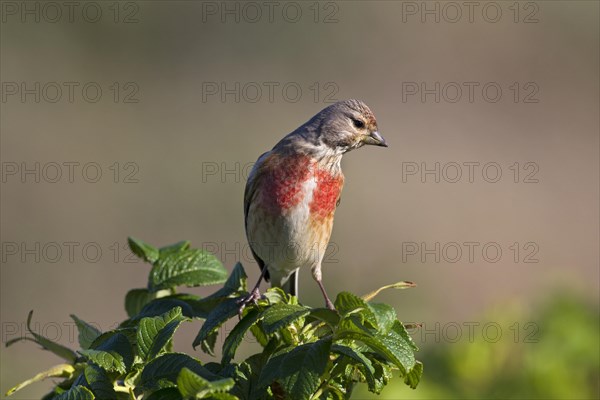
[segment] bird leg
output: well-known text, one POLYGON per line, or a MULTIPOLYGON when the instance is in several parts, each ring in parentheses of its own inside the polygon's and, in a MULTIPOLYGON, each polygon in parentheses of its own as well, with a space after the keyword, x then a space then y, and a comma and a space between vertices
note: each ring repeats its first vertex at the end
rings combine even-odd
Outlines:
POLYGON ((312 271, 313 277, 317 283, 322 293, 325 300, 326 306, 329 309, 335 311, 335 308, 332 302, 328 296, 323 285, 322 280, 320 268, 314 268, 312 271))
POLYGON ((265 275, 267 270, 266 266, 264 266, 261 271, 261 274, 257 282, 254 287, 247 296, 242 297, 238 302, 240 306, 238 313, 241 319, 242 313, 244 309, 248 304, 252 303, 256 305, 257 304, 257 300, 261 298, 261 293, 260 295, 259 287, 265 275))

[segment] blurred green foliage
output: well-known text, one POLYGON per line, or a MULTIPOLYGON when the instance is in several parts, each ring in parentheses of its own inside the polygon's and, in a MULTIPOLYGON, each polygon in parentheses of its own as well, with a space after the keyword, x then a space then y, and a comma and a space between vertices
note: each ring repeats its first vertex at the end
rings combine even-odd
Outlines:
MULTIPOLYGON (((489 399, 511 398, 528 399, 600 399, 600 321, 598 305, 592 304, 581 295, 569 292, 556 291, 529 314, 510 305, 496 308, 484 315, 481 321, 493 321, 503 328, 503 335, 498 341, 486 340, 483 334, 475 334, 472 341, 464 335, 459 342, 440 341, 423 348, 421 357, 428 370, 416 391, 405 390, 401 385, 392 384, 382 395, 381 399, 489 399), (525 329, 527 322, 535 323, 525 329), (519 321, 518 330, 515 321, 519 321)), ((354 399, 370 398, 367 392, 362 390, 355 393, 354 399)))

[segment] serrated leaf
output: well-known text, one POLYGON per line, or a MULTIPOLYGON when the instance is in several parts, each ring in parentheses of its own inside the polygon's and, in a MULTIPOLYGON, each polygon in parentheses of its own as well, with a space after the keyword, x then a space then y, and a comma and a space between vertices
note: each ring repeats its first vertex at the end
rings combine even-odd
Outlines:
POLYGON ((114 351, 106 351, 89 349, 80 351, 81 354, 88 360, 94 363, 108 372, 117 372, 123 374, 126 372, 125 364, 121 355, 114 351))
POLYGON ((399 335, 409 346, 413 351, 418 351, 419 349, 414 342, 411 336, 409 335, 404 326, 401 322, 396 320, 393 324, 392 327, 391 331, 395 332, 395 334, 399 335))
POLYGON ((272 334, 310 313, 310 309, 303 306, 279 303, 267 308, 261 315, 262 319, 262 325, 265 333, 272 334))
POLYGON ((86 359, 92 362, 108 372, 117 372, 122 374, 126 373, 133 362, 133 353, 130 342, 123 333, 115 332, 102 341, 96 347, 96 342, 91 346, 95 347, 80 352, 86 359))
POLYGON ((372 332, 363 326, 360 326, 358 322, 354 319, 348 319, 342 322, 340 329, 336 334, 336 339, 350 339, 357 340, 362 342, 376 352, 396 365, 404 374, 414 366, 415 360, 412 348, 396 329, 396 323, 402 326, 397 320, 392 329, 386 335, 381 335, 376 332, 372 332))
POLYGON ((118 396, 114 390, 112 380, 107 376, 106 372, 99 367, 93 364, 85 366, 84 374, 85 380, 89 386, 90 389, 98 400, 113 400, 118 396))
POLYGON ((148 287, 150 291, 154 291, 184 285, 190 287, 202 285, 209 285, 223 283, 227 277, 227 272, 224 268, 221 263, 214 255, 199 249, 189 249, 184 251, 168 253, 154 264, 150 273, 148 287))
POLYGON ((371 328, 377 328, 377 320, 368 304, 361 298, 349 292, 340 292, 335 301, 335 308, 342 317, 346 317, 350 315, 356 315, 360 316, 361 321, 366 322, 371 328))
POLYGON ((222 372, 223 375, 233 378, 236 384, 232 389, 230 393, 241 399, 254 400, 263 399, 267 398, 266 389, 264 388, 259 388, 256 384, 258 381, 260 373, 264 368, 265 362, 265 357, 261 354, 254 354, 241 363, 239 364, 229 364, 222 372))
POLYGON ((331 327, 336 327, 339 323, 340 319, 340 315, 336 311, 325 308, 318 308, 314 309, 311 309, 310 313, 310 317, 324 322, 331 327))
POLYGON ((412 282, 406 281, 401 281, 393 284, 387 285, 386 285, 378 289, 367 294, 362 296, 362 299, 368 302, 369 301, 371 300, 376 296, 382 291, 388 289, 404 289, 416 287, 416 284, 412 282))
POLYGON ((138 239, 132 237, 128 237, 128 244, 132 252, 140 258, 150 263, 154 263, 159 257, 159 250, 152 246, 138 239))
POLYGON ((201 350, 205 353, 210 355, 213 356, 215 355, 214 350, 216 343, 218 335, 218 332, 219 331, 215 330, 208 334, 208 335, 205 339, 200 342, 201 350))
POLYGON ((79 343, 82 349, 88 349, 95 339, 103 333, 100 330, 80 319, 72 313, 71 317, 76 324, 79 333, 78 338, 79 343))
POLYGON ((125 300, 125 309, 129 317, 133 317, 140 313, 144 306, 150 302, 155 299, 165 297, 172 293, 170 290, 164 290, 155 292, 151 292, 145 288, 131 289, 126 295, 125 300))
POLYGON ((204 378, 211 381, 220 379, 220 377, 214 374, 203 367, 199 361, 185 354, 179 353, 167 353, 157 357, 148 363, 142 371, 140 379, 140 387, 151 390, 163 387, 160 382, 164 380, 170 382, 174 385, 182 368, 187 368, 204 378))
POLYGON ((255 324, 250 327, 250 331, 259 344, 263 347, 265 347, 269 342, 269 337, 264 331, 262 328, 262 325, 260 321, 259 322, 255 324))
POLYGON ((193 347, 195 348, 208 338, 209 335, 217 330, 225 322, 238 314, 239 308, 238 300, 234 298, 228 299, 219 304, 207 317, 193 343, 193 347))
POLYGON ((31 328, 31 321, 33 313, 33 310, 31 310, 28 315, 27 322, 27 329, 33 337, 33 339, 26 336, 18 337, 14 339, 10 340, 5 343, 5 346, 8 347, 17 342, 24 340, 29 340, 39 344, 45 349, 51 352, 69 362, 74 363, 77 357, 77 353, 74 351, 66 347, 52 341, 35 332, 31 328))
POLYGON ((394 323, 397 319, 396 313, 393 307, 387 304, 379 303, 368 303, 369 307, 375 316, 377 321, 377 324, 379 332, 388 332, 392 327, 394 323))
POLYGON ((94 340, 90 347, 92 349, 101 350, 105 350, 115 344, 111 341, 116 340, 122 340, 123 338, 119 336, 117 339, 114 338, 115 335, 119 334, 123 336, 130 342, 128 343, 123 342, 123 346, 128 345, 136 341, 136 328, 130 327, 122 327, 124 328, 119 328, 109 331, 103 333, 94 340))
POLYGON ((376 383, 374 375, 375 370, 370 360, 361 353, 356 351, 350 347, 342 345, 334 344, 331 349, 332 352, 340 354, 349 358, 357 362, 363 366, 364 375, 368 385, 370 391, 376 393, 376 383))
POLYGON ((61 394, 54 398, 54 400, 94 400, 95 398, 94 394, 87 388, 83 386, 72 386, 68 391, 61 394))
POLYGON ((225 365, 229 363, 233 358, 237 349, 241 343, 247 331, 257 322, 260 317, 260 312, 254 308, 249 310, 245 316, 236 324, 223 343, 221 364, 225 365))
POLYGON ((33 377, 27 380, 22 382, 10 389, 6 392, 6 396, 10 396, 16 392, 29 385, 49 378, 55 377, 70 378, 75 370, 72 364, 59 364, 37 374, 33 377))
POLYGON ((189 297, 185 295, 173 295, 171 296, 163 297, 151 301, 143 307, 139 313, 132 318, 132 320, 139 320, 143 318, 160 316, 166 312, 177 307, 181 308, 182 312, 182 315, 191 318, 196 315, 191 303, 195 300, 185 300, 189 297))
POLYGON ((144 360, 154 358, 164 347, 171 339, 175 331, 181 322, 186 318, 182 316, 181 307, 177 307, 157 317, 143 318, 140 322, 137 332, 137 346, 140 357, 144 360))
POLYGON ((329 352, 332 344, 331 339, 322 339, 316 342, 301 345, 287 352, 280 353, 270 358, 261 373, 258 384, 261 387, 269 385, 276 381, 280 383, 287 395, 299 400, 309 400, 319 386, 321 378, 326 369, 329 358, 329 352))
POLYGON ((246 285, 247 277, 242 265, 238 262, 222 288, 209 296, 202 299, 194 303, 193 305, 195 316, 201 318, 206 318, 207 316, 215 307, 226 299, 232 297, 238 297, 246 292, 246 285))
POLYGON ((423 373, 423 365, 421 362, 417 361, 416 362, 414 366, 406 375, 404 379, 404 381, 407 385, 413 389, 415 389, 420 381, 421 377, 423 373))
POLYGON ((280 303, 291 304, 297 304, 297 297, 289 295, 280 287, 273 287, 268 289, 264 294, 263 292, 263 297, 267 300, 267 304, 272 305, 280 303))
POLYGON ((393 377, 393 373, 392 369, 393 365, 388 363, 387 360, 383 361, 382 359, 370 358, 375 371, 374 375, 376 380, 376 389, 375 393, 380 393, 393 377))
POLYGON ((163 256, 169 253, 178 252, 183 251, 189 249, 190 245, 190 241, 181 241, 174 244, 166 246, 160 248, 159 251, 160 256, 163 256))
MULTIPOLYGON (((229 391, 233 387, 235 383, 233 379, 227 378, 214 381, 209 381, 196 374, 187 368, 182 368, 177 379, 177 386, 183 397, 201 399, 209 395, 219 393, 224 393, 229 391)), ((236 399, 235 395, 229 398, 236 399)))

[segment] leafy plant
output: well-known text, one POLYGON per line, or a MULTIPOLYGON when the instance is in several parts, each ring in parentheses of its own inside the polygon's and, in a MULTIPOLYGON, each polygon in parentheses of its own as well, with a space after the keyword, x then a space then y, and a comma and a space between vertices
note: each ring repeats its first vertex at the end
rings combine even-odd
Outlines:
MULTIPOLYGON (((312 308, 301 305, 296 297, 288 295, 278 288, 268 290, 258 302, 245 308, 234 328, 223 341, 221 361, 204 363, 188 354, 172 352, 173 336, 180 325, 198 320, 204 321, 192 345, 213 356, 219 328, 229 319, 238 317, 240 297, 247 294, 246 285, 247 277, 241 264, 237 264, 229 276, 217 258, 202 250, 190 248, 189 242, 182 242, 158 249, 139 240, 129 238, 130 249, 139 257, 152 265, 147 288, 132 289, 126 294, 125 307, 129 317, 114 330, 102 332, 72 314, 79 331, 80 350, 74 351, 31 331, 31 311, 27 325, 32 337, 23 337, 7 342, 7 347, 21 340, 32 340, 67 361, 43 372, 9 390, 7 396, 31 383, 51 377, 63 378, 44 399, 66 400, 113 399, 173 400, 178 399, 348 399, 357 383, 366 382, 369 392, 380 393, 396 371, 412 389, 418 385, 423 369, 422 364, 415 360, 414 353, 417 349, 390 305, 370 302, 381 289, 360 298, 348 292, 339 293, 335 301, 336 312, 325 308, 312 308), (249 331, 262 346, 262 351, 240 362, 234 362, 236 351, 249 331), (178 286, 192 286, 224 284, 219 290, 205 298, 175 291, 178 286)), ((415 286, 407 281, 381 288, 405 288, 415 286)))

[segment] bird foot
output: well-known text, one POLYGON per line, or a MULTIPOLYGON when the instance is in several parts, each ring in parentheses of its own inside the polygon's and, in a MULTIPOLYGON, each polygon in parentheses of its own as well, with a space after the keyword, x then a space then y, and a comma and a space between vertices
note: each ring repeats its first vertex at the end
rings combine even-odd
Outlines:
POLYGON ((329 310, 336 311, 334 306, 330 299, 328 298, 326 298, 326 306, 329 310))
POLYGON ((258 288, 258 287, 252 290, 248 295, 243 297, 237 302, 240 306, 238 313, 238 314, 241 319, 242 313, 243 311, 246 306, 247 305, 251 303, 255 305, 257 305, 257 301, 262 297, 258 288))

